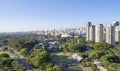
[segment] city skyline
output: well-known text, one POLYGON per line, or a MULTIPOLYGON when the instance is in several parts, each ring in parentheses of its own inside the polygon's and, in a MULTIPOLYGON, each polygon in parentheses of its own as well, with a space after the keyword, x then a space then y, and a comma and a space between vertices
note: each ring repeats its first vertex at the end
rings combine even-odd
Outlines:
POLYGON ((25 31, 29 31, 44 30, 59 29, 70 28, 74 28, 85 27, 87 22, 90 21, 95 24, 103 24, 105 25, 113 23, 111 22, 114 21, 119 21, 120 18, 119 13, 120 12, 119 7, 119 0, 113 1, 115 0, 105 0, 107 1, 102 0, 98 1, 99 0, 74 0, 76 1, 70 0, 49 0, 35 0, 37 1, 29 0, 1 0, 0 3, 0 10, 1 8, 0 15, 0 32, 8 32, 25 31))

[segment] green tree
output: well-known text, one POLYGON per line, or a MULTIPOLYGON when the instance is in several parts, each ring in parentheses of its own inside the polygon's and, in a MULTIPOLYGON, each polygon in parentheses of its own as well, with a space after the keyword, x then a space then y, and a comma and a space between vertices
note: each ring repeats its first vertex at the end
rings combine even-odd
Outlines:
POLYGON ((12 67, 16 70, 20 68, 20 65, 18 61, 17 60, 13 60, 15 61, 12 61, 11 66, 12 64, 12 67))
POLYGON ((98 59, 105 54, 103 51, 95 50, 89 53, 89 57, 94 59, 98 59))
POLYGON ((91 65, 93 71, 97 71, 97 66, 94 64, 91 65))
POLYGON ((85 44, 86 46, 86 42, 81 38, 70 38, 72 39, 68 39, 66 43, 62 45, 62 47, 63 51, 68 52, 83 52, 86 48, 85 44))
POLYGON ((26 48, 22 48, 20 51, 21 54, 23 55, 27 55, 28 51, 28 49, 26 48))
POLYGON ((53 67, 53 71, 63 71, 61 67, 57 65, 54 65, 53 67))
POLYGON ((33 53, 31 55, 29 59, 29 62, 33 62, 31 63, 36 67, 41 67, 39 66, 44 67, 45 67, 45 62, 46 64, 49 60, 49 53, 46 51, 44 46, 42 47, 37 45, 33 48, 35 48, 33 53), (37 50, 36 48, 37 46, 37 50), (39 49, 38 50, 38 48, 39 48, 39 49))
POLYGON ((113 47, 109 44, 105 42, 101 42, 99 43, 95 43, 93 46, 94 49, 101 50, 107 50, 113 47))
POLYGON ((9 54, 3 53, 1 55, 0 53, 0 57, 9 58, 11 56, 7 55, 9 54))

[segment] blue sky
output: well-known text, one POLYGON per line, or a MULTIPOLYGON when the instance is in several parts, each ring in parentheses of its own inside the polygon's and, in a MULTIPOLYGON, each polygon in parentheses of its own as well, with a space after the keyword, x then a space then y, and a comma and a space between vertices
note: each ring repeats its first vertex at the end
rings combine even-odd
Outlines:
POLYGON ((87 21, 91 21, 94 25, 95 24, 101 23, 106 25, 107 24, 111 24, 112 22, 112 21, 116 20, 120 21, 120 0, 0 0, 0 32, 7 32, 24 31, 41 30, 50 30, 55 28, 57 29, 72 28, 76 28, 80 27, 85 26, 85 25, 87 21))

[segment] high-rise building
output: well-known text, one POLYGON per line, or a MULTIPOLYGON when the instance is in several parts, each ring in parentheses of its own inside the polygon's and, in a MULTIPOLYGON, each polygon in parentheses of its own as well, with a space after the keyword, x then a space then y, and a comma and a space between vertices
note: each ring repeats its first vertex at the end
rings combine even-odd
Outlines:
POLYGON ((114 26, 110 25, 107 25, 106 28, 106 38, 105 36, 106 40, 105 39, 106 43, 113 45, 115 44, 115 42, 114 39, 115 41, 114 36, 115 36, 114 33, 115 33, 114 30, 115 32, 114 26))
POLYGON ((119 21, 113 21, 112 26, 119 26, 119 21))
POLYGON ((95 26, 93 25, 89 27, 89 41, 95 41, 95 26))
POLYGON ((103 28, 103 41, 107 40, 106 39, 106 28, 103 28))
POLYGON ((115 42, 120 44, 120 26, 115 26, 115 42))
POLYGON ((89 29, 92 24, 90 23, 92 22, 87 22, 86 27, 86 39, 88 42, 90 38, 89 33, 90 32, 89 29))
POLYGON ((103 40, 103 24, 97 24, 95 27, 95 42, 102 42, 103 40))
POLYGON ((104 28, 103 24, 98 24, 95 26, 90 23, 92 22, 88 22, 87 24, 86 31, 86 40, 89 41, 101 42, 105 41, 109 44, 114 45, 115 43, 119 43, 120 45, 120 30, 119 21, 114 21, 112 24, 108 25, 104 28))
POLYGON ((115 21, 111 24, 114 26, 114 35, 115 43, 119 43, 120 41, 119 35, 120 37, 119 30, 120 32, 119 27, 119 21, 115 21))

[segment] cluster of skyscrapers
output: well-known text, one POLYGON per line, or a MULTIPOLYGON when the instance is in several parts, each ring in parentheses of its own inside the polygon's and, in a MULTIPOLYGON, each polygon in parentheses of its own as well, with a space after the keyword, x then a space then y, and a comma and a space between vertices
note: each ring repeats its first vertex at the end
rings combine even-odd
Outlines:
POLYGON ((88 22, 86 26, 86 40, 89 41, 97 42, 101 42, 105 41, 107 43, 112 45, 116 44, 120 44, 120 29, 119 22, 118 21, 114 21, 113 23, 106 26, 105 26, 102 24, 92 25, 91 22, 88 22))

